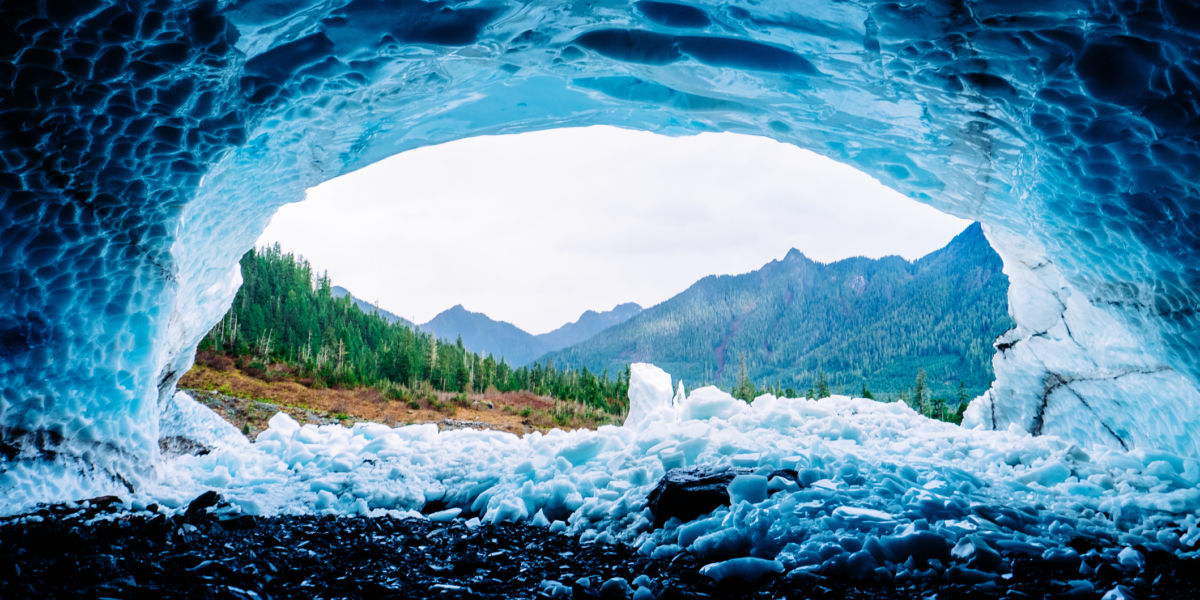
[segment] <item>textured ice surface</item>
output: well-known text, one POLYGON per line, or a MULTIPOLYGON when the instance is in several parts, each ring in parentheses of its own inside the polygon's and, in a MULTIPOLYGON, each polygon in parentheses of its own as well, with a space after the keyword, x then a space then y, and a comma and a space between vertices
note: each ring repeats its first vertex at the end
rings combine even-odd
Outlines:
POLYGON ((912 197, 985 224, 1010 273, 1017 329, 1002 340, 996 388, 971 410, 974 426, 1066 435, 1081 443, 1200 455, 1194 432, 1200 365, 1200 209, 1200 122, 1196 105, 1200 17, 1189 2, 1129 3, 1089 0, 1061 4, 1000 1, 895 3, 891 1, 630 3, 407 0, 108 2, 6 2, 0 20, 0 124, 0 423, 5 461, 0 490, 13 486, 42 459, 53 458, 120 487, 144 484, 157 456, 158 417, 200 336, 227 308, 238 282, 236 263, 278 206, 301 198, 304 188, 410 148, 471 136, 605 123, 675 135, 717 130, 764 135, 846 161, 912 197))
MULTIPOLYGON (((1014 557, 1031 555, 1057 563, 1080 563, 1075 548, 1093 547, 1108 562, 1136 574, 1145 559, 1133 546, 1192 555, 1200 538, 1200 462, 1163 452, 1085 449, 1052 435, 1034 437, 1018 432, 972 431, 922 417, 904 405, 838 396, 815 401, 762 395, 749 405, 725 395, 726 403, 746 406, 725 416, 688 417, 691 399, 620 427, 525 435, 475 430, 439 431, 433 424, 392 428, 375 424, 302 426, 280 413, 250 446, 230 427, 203 425, 193 430, 215 449, 206 455, 166 458, 159 478, 131 500, 182 509, 201 492, 214 488, 239 511, 255 514, 295 513, 380 515, 429 513, 430 519, 477 518, 483 521, 528 523, 581 535, 584 540, 625 541, 647 556, 669 557, 686 550, 701 558, 710 577, 752 579, 783 571, 798 577, 810 571, 866 579, 940 576, 981 581, 1002 577, 1014 557), (668 468, 741 469, 727 486, 731 503, 685 523, 674 517, 656 529, 645 499, 668 468)), ((652 367, 634 369, 631 389, 662 388, 652 367)), ((721 392, 708 389, 694 392, 714 407, 721 392)), ((180 394, 175 399, 185 410, 204 410, 180 394)))

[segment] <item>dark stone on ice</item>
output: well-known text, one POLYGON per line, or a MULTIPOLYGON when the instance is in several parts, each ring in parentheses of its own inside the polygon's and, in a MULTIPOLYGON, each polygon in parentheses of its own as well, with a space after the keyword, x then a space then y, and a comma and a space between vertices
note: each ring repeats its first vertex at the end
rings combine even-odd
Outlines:
POLYGON ((206 514, 206 510, 217 505, 222 497, 215 491, 211 490, 202 494, 193 500, 189 505, 185 513, 184 518, 184 522, 194 523, 202 520, 206 514))
POLYGON ((114 506, 123 503, 119 497, 110 495, 92 498, 86 501, 93 509, 101 511, 107 510, 114 506))
POLYGON ((648 507, 655 518, 654 528, 662 527, 670 518, 674 517, 686 522, 711 512, 721 506, 731 504, 727 489, 729 483, 738 475, 750 473, 749 469, 730 468, 722 470, 715 470, 703 468, 689 469, 676 468, 668 471, 647 497, 648 507))
MULTIPOLYGON (((710 512, 721 506, 729 506, 730 500, 727 489, 730 482, 739 475, 753 473, 752 469, 730 467, 722 469, 699 468, 689 469, 674 468, 668 471, 647 497, 648 506, 655 518, 654 528, 662 527, 671 517, 676 517, 685 523, 710 512)), ((768 477, 779 477, 799 483, 796 471, 788 469, 780 469, 771 473, 768 477)))
POLYGON ((184 455, 194 455, 201 456, 210 453, 212 449, 208 446, 192 439, 180 436, 167 436, 159 439, 159 448, 164 457, 174 457, 184 455))

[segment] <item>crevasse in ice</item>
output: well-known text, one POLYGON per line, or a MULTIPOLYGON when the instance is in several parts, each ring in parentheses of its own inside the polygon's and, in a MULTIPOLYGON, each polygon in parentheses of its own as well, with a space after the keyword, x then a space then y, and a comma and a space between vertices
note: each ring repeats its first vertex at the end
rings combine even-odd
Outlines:
POLYGON ((1018 327, 998 341, 996 386, 970 408, 970 426, 1065 437, 1080 444, 1200 456, 1197 380, 1200 376, 1200 211, 1196 210, 1200 166, 1196 47, 1200 18, 1190 3, 1030 2, 617 2, 397 0, 92 2, 6 3, 0 24, 0 124, 0 415, 5 463, 0 489, 36 481, 48 499, 75 494, 57 461, 101 487, 136 488, 153 481, 159 421, 198 340, 226 309, 238 284, 237 262, 274 210, 315 184, 406 149, 471 136, 603 123, 676 135, 717 130, 769 136, 852 164, 904 193, 952 213, 984 222, 1012 280, 1010 302, 1018 327))

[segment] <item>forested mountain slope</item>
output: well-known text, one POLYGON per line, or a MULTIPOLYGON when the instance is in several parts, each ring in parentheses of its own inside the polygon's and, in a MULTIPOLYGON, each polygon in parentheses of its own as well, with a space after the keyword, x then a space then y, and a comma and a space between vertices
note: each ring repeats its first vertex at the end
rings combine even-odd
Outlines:
POLYGON ((790 388, 800 394, 817 385, 818 373, 824 373, 832 390, 858 394, 864 385, 882 397, 912 389, 917 369, 925 369, 932 393, 953 398, 961 381, 972 395, 983 391, 991 382, 992 341, 1012 324, 1006 312, 1007 279, 1001 271, 1001 261, 988 244, 979 225, 974 223, 943 248, 912 262, 893 256, 879 259, 853 258, 826 264, 814 262, 795 250, 751 273, 706 277, 676 296, 588 340, 543 358, 559 365, 611 370, 634 361, 651 361, 684 380, 688 387, 709 382, 731 387, 737 383, 744 360, 749 378, 760 387, 790 388))
POLYGON ((405 397, 413 390, 435 390, 452 392, 525 391, 583 403, 619 415, 627 404, 628 372, 623 366, 604 374, 595 374, 583 369, 568 372, 541 365, 514 368, 502 360, 468 351, 460 341, 448 343, 399 322, 390 322, 378 313, 365 313, 350 295, 335 296, 328 277, 316 275, 306 260, 284 252, 277 246, 249 251, 241 260, 243 283, 229 311, 203 339, 199 349, 236 358, 247 364, 252 374, 301 378, 307 385, 348 387, 372 386, 396 397, 405 397))

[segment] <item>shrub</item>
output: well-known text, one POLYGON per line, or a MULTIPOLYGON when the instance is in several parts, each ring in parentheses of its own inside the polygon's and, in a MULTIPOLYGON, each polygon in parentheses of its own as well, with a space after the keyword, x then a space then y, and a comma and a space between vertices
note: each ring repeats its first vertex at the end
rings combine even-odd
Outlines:
POLYGON ((244 370, 249 376, 261 379, 264 379, 266 368, 262 362, 255 360, 248 364, 244 370))
POLYGON ((234 367, 234 363, 233 359, 225 355, 216 353, 209 351, 200 351, 197 354, 195 363, 219 371, 228 371, 234 367))

